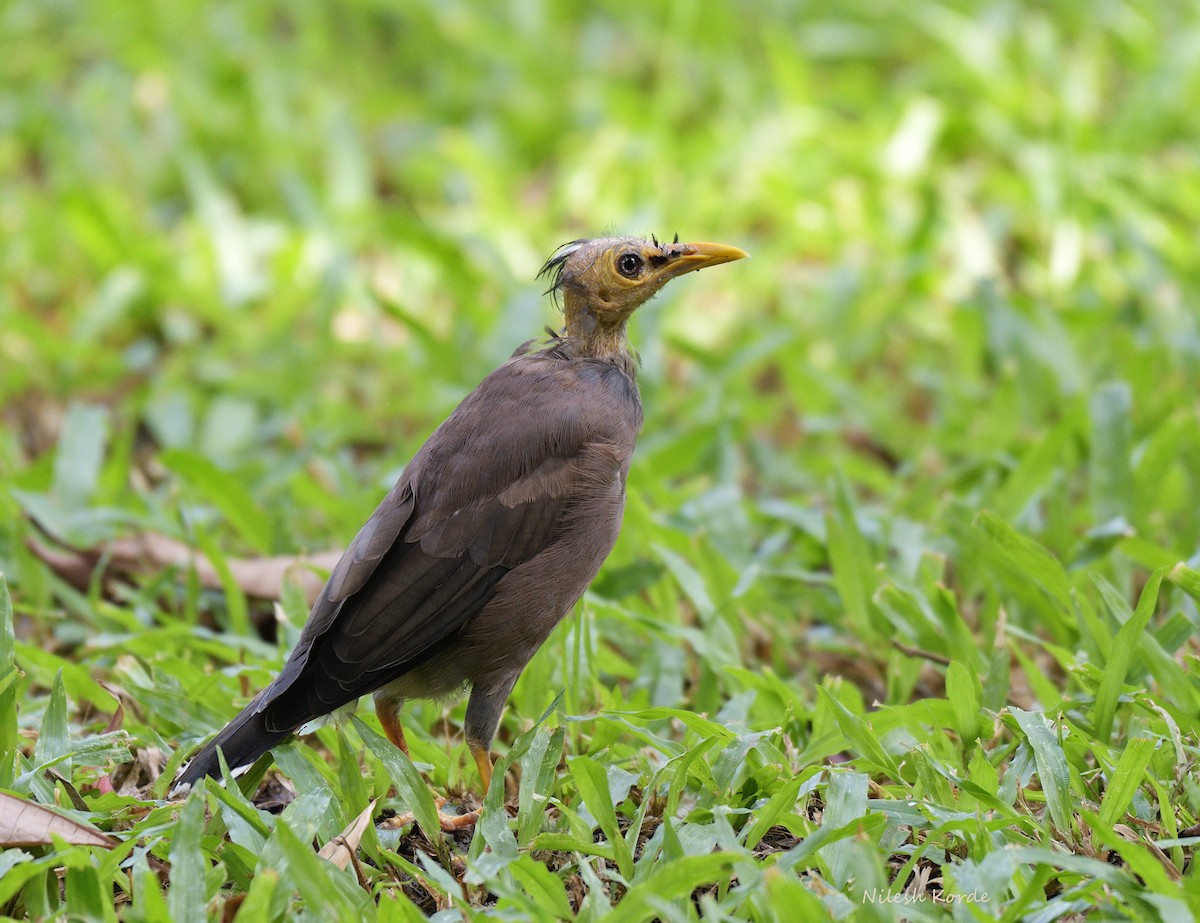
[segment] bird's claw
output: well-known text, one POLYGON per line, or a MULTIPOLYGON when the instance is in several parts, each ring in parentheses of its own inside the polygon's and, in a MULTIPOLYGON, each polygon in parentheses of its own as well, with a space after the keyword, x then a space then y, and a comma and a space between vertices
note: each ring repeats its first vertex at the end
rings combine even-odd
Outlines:
POLYGON ((454 832, 461 829, 474 827, 478 821, 480 816, 480 811, 477 809, 464 814, 454 815, 449 815, 439 812, 439 820, 442 830, 446 832, 454 832))
POLYGON ((472 827, 477 823, 480 815, 479 809, 460 814, 445 814, 441 810, 448 801, 444 798, 438 797, 435 802, 438 812, 441 829, 445 832, 453 832, 457 830, 472 827))
MULTIPOLYGON (((448 814, 441 812, 448 800, 439 797, 435 801, 435 806, 438 810, 439 827, 445 832, 451 832, 472 827, 478 822, 480 814, 479 809, 459 814, 448 814)), ((397 829, 407 826, 417 821, 413 812, 404 812, 406 813, 394 816, 387 821, 387 826, 393 829, 397 829)))

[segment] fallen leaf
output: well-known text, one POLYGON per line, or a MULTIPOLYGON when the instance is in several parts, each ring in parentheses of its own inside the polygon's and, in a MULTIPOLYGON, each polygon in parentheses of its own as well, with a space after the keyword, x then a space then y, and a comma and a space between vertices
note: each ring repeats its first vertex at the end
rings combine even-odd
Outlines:
POLYGON ((20 847, 52 844, 52 836, 57 836, 74 845, 99 846, 110 848, 117 846, 117 841, 91 827, 57 813, 37 803, 0 792, 0 847, 20 847))
POLYGON ((328 860, 343 870, 347 868, 353 855, 358 849, 361 839, 371 820, 376 801, 372 800, 366 808, 340 834, 329 841, 319 850, 318 855, 328 860))
MULTIPOLYGON (((169 568, 185 569, 194 568, 198 582, 207 589, 222 589, 222 584, 216 569, 205 555, 177 540, 158 533, 148 532, 118 539, 104 545, 89 549, 56 549, 31 536, 26 539, 28 549, 70 585, 82 590, 88 587, 98 566, 106 567, 106 574, 130 574, 169 568)), ((280 600, 285 581, 290 580, 299 584, 311 605, 325 583, 319 572, 330 572, 341 556, 341 551, 327 551, 309 555, 250 558, 228 558, 226 562, 236 583, 248 597, 265 600, 280 600)))

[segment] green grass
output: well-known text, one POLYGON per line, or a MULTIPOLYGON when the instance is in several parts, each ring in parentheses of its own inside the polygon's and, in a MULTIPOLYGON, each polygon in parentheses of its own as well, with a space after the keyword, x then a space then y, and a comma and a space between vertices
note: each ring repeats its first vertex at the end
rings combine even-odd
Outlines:
POLYGON ((55 843, 0 851, 0 910, 14 917, 163 920, 247 919, 499 919, 1190 920, 1200 907, 1198 750, 1200 260, 1200 12, 1191 3, 618 3, 171 3, 10 0, 0 21, 0 564, 12 602, 0 605, 0 789, 111 833, 116 848, 55 843), (146 572, 74 590, 27 549, 33 535, 84 548, 141 531, 165 532, 214 559, 312 552, 346 543, 426 435, 512 348, 558 318, 532 276, 557 242, 612 229, 718 240, 747 248, 754 259, 678 281, 634 319, 647 421, 631 474, 624 534, 592 590, 536 657, 514 691, 497 740, 510 789, 493 788, 474 836, 436 833, 432 797, 478 798, 476 773, 460 735, 463 707, 412 703, 404 713, 417 771, 381 739, 371 711, 274 751, 297 797, 280 810, 278 783, 258 793, 206 784, 181 804, 165 800, 166 782, 189 748, 229 719, 281 665, 306 613, 294 591, 277 611, 181 573, 146 572), (345 871, 316 854, 371 804, 417 819, 401 829, 370 823, 345 871))

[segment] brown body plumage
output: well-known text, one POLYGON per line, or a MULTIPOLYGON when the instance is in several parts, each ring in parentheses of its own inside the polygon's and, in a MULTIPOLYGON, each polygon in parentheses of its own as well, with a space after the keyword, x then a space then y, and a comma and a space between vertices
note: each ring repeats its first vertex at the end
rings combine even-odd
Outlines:
POLYGON ((469 394, 421 448, 333 570, 287 663, 277 678, 192 759, 177 780, 177 788, 219 772, 218 746, 232 770, 244 768, 303 724, 374 691, 381 724, 394 743, 405 748, 397 713, 405 698, 440 698, 470 687, 464 731, 486 786, 490 779, 490 748, 506 699, 525 665, 585 590, 616 541, 623 513, 626 477, 643 414, 625 328, 628 317, 670 279, 685 272, 746 256, 739 249, 712 244, 665 244, 633 238, 611 238, 565 244, 543 267, 564 307, 565 331, 540 343, 527 343, 469 394))

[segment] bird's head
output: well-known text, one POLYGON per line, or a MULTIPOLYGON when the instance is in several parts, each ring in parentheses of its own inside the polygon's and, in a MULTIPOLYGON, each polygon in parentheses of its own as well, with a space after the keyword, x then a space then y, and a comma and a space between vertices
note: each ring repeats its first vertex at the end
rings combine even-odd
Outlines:
POLYGON ((620 237, 573 241, 560 247, 538 273, 551 279, 550 292, 562 299, 568 336, 597 341, 599 351, 609 340, 614 347, 624 344, 624 325, 632 313, 675 277, 696 270, 746 257, 746 253, 738 248, 721 244, 697 242, 660 242, 654 238, 620 237))

